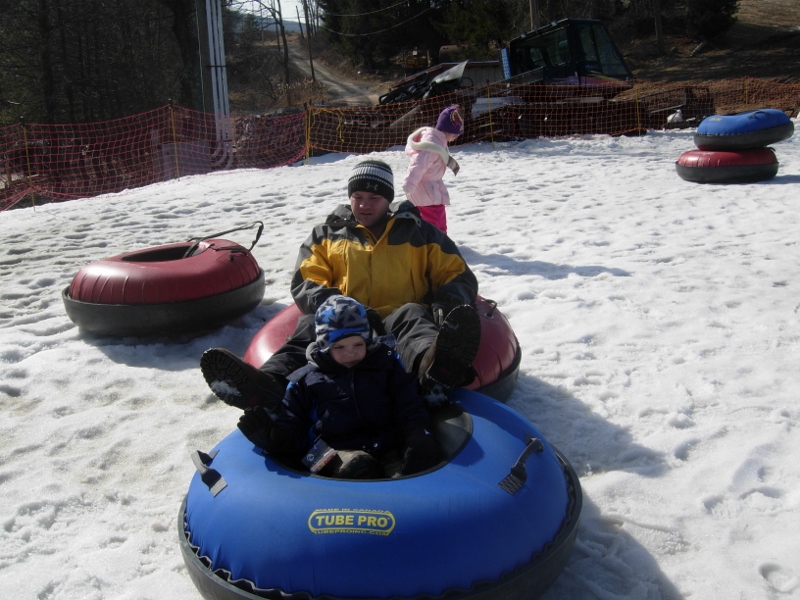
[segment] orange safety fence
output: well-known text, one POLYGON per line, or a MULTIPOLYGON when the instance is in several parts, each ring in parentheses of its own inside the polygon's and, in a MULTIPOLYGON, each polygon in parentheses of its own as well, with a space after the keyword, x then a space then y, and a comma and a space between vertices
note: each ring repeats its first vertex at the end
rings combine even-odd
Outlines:
POLYGON ((111 193, 185 175, 237 168, 268 168, 290 164, 316 153, 336 152, 362 154, 405 145, 408 134, 421 125, 433 125, 440 111, 450 104, 461 104, 465 115, 465 133, 454 144, 582 134, 640 135, 653 128, 696 126, 705 116, 774 107, 795 116, 800 105, 800 84, 782 84, 771 81, 746 78, 726 81, 662 84, 639 82, 631 86, 612 82, 596 85, 540 84, 488 84, 411 102, 347 108, 312 105, 294 113, 277 116, 222 117, 171 106, 113 121, 88 124, 57 125, 21 124, 0 128, 0 211, 12 207, 26 197, 58 201, 111 193))
POLYGON ((526 84, 510 85, 498 83, 461 89, 454 92, 416 101, 352 108, 313 106, 308 109, 308 147, 315 151, 362 153, 383 150, 406 143, 407 136, 419 126, 434 124, 441 110, 451 104, 461 105, 465 116, 465 132, 453 144, 459 145, 481 141, 497 141, 582 134, 640 135, 651 129, 696 126, 705 116, 766 108, 777 108, 796 115, 800 100, 800 85, 779 84, 771 81, 745 79, 691 84, 660 84, 640 82, 632 86, 615 83, 576 86, 567 84, 526 84))
POLYGON ((305 156, 304 116, 302 112, 276 117, 220 117, 170 105, 149 112, 111 121, 80 124, 20 124, 0 128, 0 210, 10 208, 28 196, 36 203, 38 198, 49 201, 62 201, 122 191, 181 176, 235 168, 268 168, 293 163, 305 156))

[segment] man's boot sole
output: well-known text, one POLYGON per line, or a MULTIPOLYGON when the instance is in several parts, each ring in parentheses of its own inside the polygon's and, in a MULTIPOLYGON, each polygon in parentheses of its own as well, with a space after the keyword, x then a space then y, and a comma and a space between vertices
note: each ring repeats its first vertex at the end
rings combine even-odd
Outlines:
POLYGON ((434 359, 426 375, 438 382, 448 386, 454 387, 462 384, 477 354, 480 345, 481 331, 480 319, 472 306, 464 305, 455 308, 450 312, 441 327, 435 341, 436 345, 434 359))
POLYGON ((261 405, 273 410, 281 404, 283 396, 276 391, 255 380, 260 377, 269 377, 227 350, 219 348, 212 348, 203 354, 200 361, 201 370, 204 378, 214 394, 228 404, 243 410, 252 406, 261 405))

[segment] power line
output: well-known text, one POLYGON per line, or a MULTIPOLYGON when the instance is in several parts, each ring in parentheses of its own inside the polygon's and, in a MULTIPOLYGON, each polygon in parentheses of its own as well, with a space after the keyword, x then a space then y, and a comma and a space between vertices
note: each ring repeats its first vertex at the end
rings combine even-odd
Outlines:
POLYGON ((391 6, 374 11, 363 13, 338 14, 325 11, 323 13, 329 16, 340 17, 357 17, 366 16, 379 13, 388 10, 392 9, 398 6, 405 5, 407 1, 403 1, 391 6))
POLYGON ((433 7, 429 7, 423 11, 405 20, 385 29, 377 31, 365 33, 346 33, 334 31, 326 27, 324 24, 320 24, 320 27, 334 34, 349 37, 362 37, 374 35, 387 32, 393 29, 401 26, 421 16, 427 12, 433 9, 433 7))

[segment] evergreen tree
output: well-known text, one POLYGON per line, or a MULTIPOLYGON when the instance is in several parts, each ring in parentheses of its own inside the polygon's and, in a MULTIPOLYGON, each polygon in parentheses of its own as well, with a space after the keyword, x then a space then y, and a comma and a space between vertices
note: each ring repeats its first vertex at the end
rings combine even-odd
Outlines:
POLYGON ((454 3, 448 9, 440 26, 452 44, 457 44, 462 48, 460 54, 462 58, 471 58, 475 59, 496 58, 498 50, 505 41, 513 37, 513 2, 509 0, 470 0, 454 3))
POLYGON ((138 4, 127 0, 16 0, 8 3, 0 13, 0 100, 0 123, 16 122, 21 115, 31 122, 62 123, 109 119, 133 114, 162 105, 170 98, 182 98, 179 78, 184 65, 176 39, 171 30, 172 16, 163 3, 150 0, 138 4))
POLYGON ((710 40, 727 32, 737 22, 735 15, 739 8, 739 0, 686 0, 686 16, 687 32, 692 36, 703 41, 710 40))

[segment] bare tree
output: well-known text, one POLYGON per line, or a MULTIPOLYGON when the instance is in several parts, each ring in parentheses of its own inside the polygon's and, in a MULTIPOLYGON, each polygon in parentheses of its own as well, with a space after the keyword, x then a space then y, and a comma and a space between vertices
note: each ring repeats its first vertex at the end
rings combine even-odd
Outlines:
MULTIPOLYGON (((159 106, 171 98, 178 98, 190 106, 191 95, 179 83, 183 65, 179 48, 191 42, 176 43, 176 36, 168 30, 171 22, 166 0, 133 3, 128 0, 17 0, 5 3, 0 13, 0 96, 9 99, 0 104, 0 123, 14 122, 22 115, 30 121, 48 123, 86 121, 120 117, 159 106)), ((185 61, 197 60, 196 41, 193 56, 187 55, 185 61)))
POLYGON ((275 23, 282 43, 282 47, 283 55, 282 60, 284 75, 284 83, 288 86, 290 82, 289 57, 286 34, 283 19, 280 0, 253 0, 246 2, 243 0, 230 0, 230 8, 236 10, 242 10, 246 3, 253 11, 253 7, 257 7, 260 13, 264 10, 275 23))

